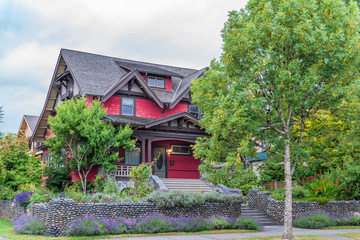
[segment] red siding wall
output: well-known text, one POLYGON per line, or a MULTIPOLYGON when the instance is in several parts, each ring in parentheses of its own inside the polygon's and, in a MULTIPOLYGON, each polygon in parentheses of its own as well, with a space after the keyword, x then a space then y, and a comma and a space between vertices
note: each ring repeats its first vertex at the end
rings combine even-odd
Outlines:
POLYGON ((107 110, 107 114, 114 114, 119 115, 120 113, 120 97, 114 96, 113 96, 108 99, 108 100, 103 103, 104 108, 108 109, 107 110))
MULTIPOLYGON (((198 179, 200 178, 200 174, 198 170, 198 167, 200 163, 200 159, 195 159, 192 154, 192 152, 190 156, 188 155, 175 155, 167 153, 168 163, 168 178, 179 178, 194 179, 198 179), (174 160, 174 166, 170 166, 170 160, 174 160)), ((160 141, 154 142, 153 141, 152 146, 161 146, 167 148, 165 149, 170 149, 170 145, 175 144, 191 145, 190 144, 190 143, 174 140, 170 140, 168 141, 160 141)))
MULTIPOLYGON (((98 167, 93 167, 90 171, 87 178, 87 181, 90 182, 95 180, 98 170, 98 167)), ((80 181, 79 175, 78 175, 77 171, 71 171, 70 176, 71 174, 71 182, 80 181)))
POLYGON ((161 118, 161 114, 162 110, 155 102, 151 100, 141 99, 136 99, 136 117, 140 117, 157 118, 161 118))
POLYGON ((177 113, 184 112, 188 112, 188 105, 186 104, 178 104, 172 109, 166 109, 166 111, 164 113, 164 117, 170 116, 175 114, 177 113))
POLYGON ((87 95, 86 100, 87 105, 90 105, 91 104, 93 100, 93 96, 88 96, 87 95))

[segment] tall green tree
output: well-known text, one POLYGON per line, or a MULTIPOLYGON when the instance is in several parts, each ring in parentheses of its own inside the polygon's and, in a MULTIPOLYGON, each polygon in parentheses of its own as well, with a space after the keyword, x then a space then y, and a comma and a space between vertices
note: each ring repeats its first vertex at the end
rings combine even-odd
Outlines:
POLYGON ((41 181, 42 172, 41 159, 35 156, 35 153, 29 154, 28 142, 25 137, 21 138, 17 138, 16 134, 10 134, 12 133, 6 135, 3 139, 0 139, 0 186, 4 186, 9 187, 16 191, 20 185, 25 184, 33 184, 40 185, 41 181))
MULTIPOLYGON (((0 123, 3 123, 3 119, 4 113, 3 108, 4 107, 0 106, 0 123)), ((3 134, 0 130, 0 140, 3 136, 3 134)))
POLYGON ((92 168, 96 166, 101 166, 104 170, 111 171, 116 171, 114 163, 119 161, 118 155, 120 146, 127 150, 131 150, 134 146, 135 140, 131 140, 132 130, 128 125, 124 126, 115 127, 111 124, 105 122, 101 119, 106 116, 106 111, 102 106, 101 101, 95 100, 88 106, 85 98, 80 98, 76 100, 68 100, 61 103, 56 107, 56 117, 49 117, 48 121, 51 131, 55 136, 46 139, 45 144, 50 148, 54 162, 69 166, 71 170, 77 171, 82 185, 84 194, 86 194, 87 177, 92 168))
POLYGON ((345 4, 342 0, 250 0, 244 10, 229 12, 229 18, 222 31, 223 45, 223 52, 219 61, 212 61, 210 68, 203 78, 198 79, 192 86, 193 100, 205 113, 200 123, 212 137, 199 139, 195 146, 196 156, 206 161, 221 159, 227 160, 236 158, 237 154, 253 156, 258 149, 264 150, 273 158, 280 158, 284 161, 285 191, 284 230, 283 239, 293 239, 292 224, 292 193, 291 189, 292 171, 298 159, 309 154, 302 144, 304 133, 306 129, 305 120, 320 110, 329 109, 340 104, 345 96, 351 96, 356 88, 359 77, 359 13, 356 3, 345 4))

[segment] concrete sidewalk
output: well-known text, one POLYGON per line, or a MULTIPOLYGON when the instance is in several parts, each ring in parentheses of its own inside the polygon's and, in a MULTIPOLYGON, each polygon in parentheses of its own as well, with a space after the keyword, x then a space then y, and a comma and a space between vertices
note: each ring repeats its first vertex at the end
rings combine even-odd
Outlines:
MULTIPOLYGON (((254 237, 277 236, 281 236, 283 232, 283 226, 265 226, 263 230, 259 232, 251 233, 238 233, 216 234, 212 234, 190 235, 178 235, 164 236, 142 237, 127 238, 115 239, 108 239, 111 240, 203 240, 226 239, 234 239, 254 237)), ((293 228, 294 235, 312 235, 325 237, 331 239, 346 240, 350 240, 353 238, 347 238, 335 235, 335 234, 360 232, 360 229, 350 229, 328 230, 315 230, 309 229, 293 228)))

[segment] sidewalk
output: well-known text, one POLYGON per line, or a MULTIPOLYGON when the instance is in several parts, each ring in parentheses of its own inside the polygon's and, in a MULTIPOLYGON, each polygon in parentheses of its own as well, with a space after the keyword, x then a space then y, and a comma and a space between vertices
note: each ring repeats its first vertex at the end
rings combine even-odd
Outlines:
MULTIPOLYGON (((216 234, 189 235, 178 235, 164 236, 142 237, 129 238, 113 239, 105 239, 108 240, 203 240, 226 239, 234 239, 254 237, 277 236, 281 236, 283 232, 283 226, 265 226, 263 230, 259 232, 251 233, 238 233, 216 234)), ((360 229, 350 229, 328 230, 313 230, 309 229, 293 228, 294 235, 312 235, 326 237, 330 239, 346 240, 350 240, 353 238, 346 238, 341 236, 337 236, 334 234, 360 232, 360 229)))

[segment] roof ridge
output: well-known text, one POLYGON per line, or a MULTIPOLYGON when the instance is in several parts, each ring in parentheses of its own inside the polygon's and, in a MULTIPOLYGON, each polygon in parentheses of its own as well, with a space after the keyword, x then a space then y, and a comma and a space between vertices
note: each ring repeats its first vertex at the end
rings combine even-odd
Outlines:
POLYGON ((92 53, 76 50, 69 49, 63 48, 62 47, 60 52, 64 50, 64 51, 68 51, 82 53, 86 54, 93 55, 97 56, 110 58, 118 60, 128 61, 136 63, 149 64, 155 65, 157 66, 170 67, 182 69, 187 70, 193 70, 198 71, 198 69, 191 68, 179 67, 180 66, 166 65, 157 63, 141 61, 137 61, 137 60, 121 58, 109 56, 101 54, 92 53))

